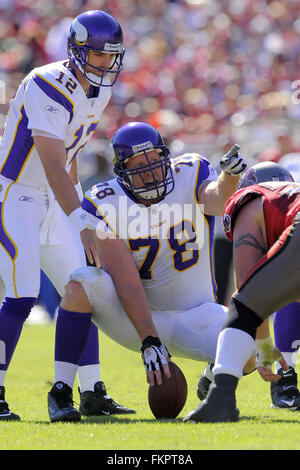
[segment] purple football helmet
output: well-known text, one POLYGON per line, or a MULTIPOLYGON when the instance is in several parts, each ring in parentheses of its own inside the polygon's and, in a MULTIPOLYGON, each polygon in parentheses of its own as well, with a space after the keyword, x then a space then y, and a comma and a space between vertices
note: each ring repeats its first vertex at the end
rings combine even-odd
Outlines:
POLYGON ((119 181, 129 190, 132 195, 138 199, 151 200, 159 200, 163 198, 173 190, 174 186, 174 180, 171 166, 170 153, 161 136, 155 128, 143 122, 130 122, 121 127, 114 135, 111 142, 114 158, 114 171, 119 178, 119 181), (126 169, 127 160, 143 153, 148 163, 140 167, 132 169, 126 169), (157 150, 161 158, 154 162, 150 162, 147 152, 157 150), (132 185, 132 178, 135 175, 139 175, 144 185, 137 188, 132 185), (153 179, 150 183, 146 183, 142 174, 146 172, 151 172, 153 179), (155 169, 161 169, 162 177, 161 181, 156 180, 154 173, 155 169))
POLYGON ((90 83, 95 86, 112 86, 117 79, 119 74, 123 68, 122 62, 125 51, 123 44, 123 36, 121 26, 115 18, 105 12, 98 10, 92 10, 81 14, 72 22, 68 36, 67 48, 69 58, 75 67, 79 69, 90 83), (100 68, 92 66, 88 61, 88 51, 91 50, 112 55, 112 62, 109 68, 100 68), (86 66, 90 66, 95 72, 100 72, 100 77, 94 73, 86 71, 86 66))
POLYGON ((238 189, 239 189, 256 184, 273 181, 294 181, 292 176, 288 169, 277 163, 269 161, 258 163, 248 169, 241 178, 239 182, 238 189))

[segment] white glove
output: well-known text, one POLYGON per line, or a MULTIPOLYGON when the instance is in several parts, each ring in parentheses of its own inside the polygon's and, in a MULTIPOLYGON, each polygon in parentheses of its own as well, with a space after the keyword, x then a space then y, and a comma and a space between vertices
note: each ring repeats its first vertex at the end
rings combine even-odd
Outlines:
POLYGON ((160 340, 156 337, 149 336, 143 340, 141 349, 142 353, 142 357, 147 375, 151 371, 159 370, 162 364, 167 364, 169 357, 171 357, 165 345, 162 344, 160 340))
POLYGON ((234 176, 238 175, 243 172, 246 168, 247 167, 247 163, 246 162, 242 156, 238 151, 240 149, 239 145, 235 144, 222 158, 220 162, 220 166, 223 171, 230 175, 234 175, 234 176))

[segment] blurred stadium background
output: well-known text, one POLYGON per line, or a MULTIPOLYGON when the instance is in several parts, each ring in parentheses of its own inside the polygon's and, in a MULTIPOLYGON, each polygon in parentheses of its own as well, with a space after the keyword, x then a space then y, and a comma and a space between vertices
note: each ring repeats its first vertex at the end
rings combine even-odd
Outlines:
POLYGON ((66 35, 72 19, 82 12, 91 9, 103 9, 116 17, 122 26, 125 46, 124 69, 113 89, 113 96, 90 144, 84 149, 79 162, 79 174, 84 191, 96 182, 108 179, 113 175, 108 152, 108 141, 119 126, 131 120, 143 120, 157 127, 164 137, 174 156, 190 151, 196 151, 215 163, 236 141, 250 164, 262 160, 278 161, 281 156, 291 152, 300 152, 300 134, 297 130, 300 118, 297 90, 300 86, 300 18, 300 0, 72 0, 0 0, 0 116, 0 131, 2 133, 9 102, 21 80, 33 67, 66 58, 66 35))

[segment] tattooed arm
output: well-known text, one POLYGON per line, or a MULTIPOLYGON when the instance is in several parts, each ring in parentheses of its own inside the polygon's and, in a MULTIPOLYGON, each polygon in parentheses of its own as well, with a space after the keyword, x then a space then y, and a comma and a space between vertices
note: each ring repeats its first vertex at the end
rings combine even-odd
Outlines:
POLYGON ((236 287, 238 287, 255 265, 265 254, 267 250, 267 243, 265 226, 263 208, 263 202, 261 198, 256 198, 245 205, 238 214, 235 222, 233 236, 233 257, 236 287))
MULTIPOLYGON (((263 209, 263 202, 261 198, 256 198, 244 206, 238 214, 234 227, 233 240, 233 257, 235 277, 235 286, 238 287, 256 264, 265 254, 267 250, 267 241, 263 209)), ((269 320, 265 320, 257 331, 257 338, 265 338, 269 336, 269 320)))
MULTIPOLYGON (((260 259, 264 256, 268 249, 263 209, 263 198, 256 198, 244 206, 240 211, 237 216, 234 227, 233 240, 233 259, 234 263, 236 287, 238 288, 260 259)), ((256 340, 257 356, 262 361, 256 363, 258 372, 264 380, 269 381, 277 380, 280 377, 273 373, 271 368, 262 364, 266 357, 276 358, 282 357, 279 361, 285 371, 289 368, 277 349, 273 347, 273 343, 270 336, 269 323, 269 317, 257 328, 256 335, 256 340), (266 356, 266 350, 269 355, 266 356)), ((250 366, 252 361, 249 361, 250 366)))

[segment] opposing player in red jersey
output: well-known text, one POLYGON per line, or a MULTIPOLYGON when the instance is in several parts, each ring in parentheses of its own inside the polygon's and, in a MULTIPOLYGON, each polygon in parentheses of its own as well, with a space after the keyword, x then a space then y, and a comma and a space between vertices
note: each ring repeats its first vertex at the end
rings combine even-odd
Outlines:
POLYGON ((267 318, 278 309, 300 298, 300 184, 294 182, 290 172, 276 163, 266 162, 255 165, 246 172, 240 182, 240 189, 229 198, 225 206, 223 219, 226 235, 233 243, 233 258, 237 289, 230 301, 226 320, 218 339, 215 365, 213 369, 214 380, 204 401, 184 418, 185 421, 206 422, 238 421, 239 412, 236 405, 235 390, 242 375, 243 367, 256 346, 258 357, 257 369, 264 380, 271 382, 280 379, 279 375, 273 374, 271 367, 276 358, 286 371, 288 365, 275 347, 270 343, 270 339, 258 339, 266 336, 265 330, 268 326, 267 318))

